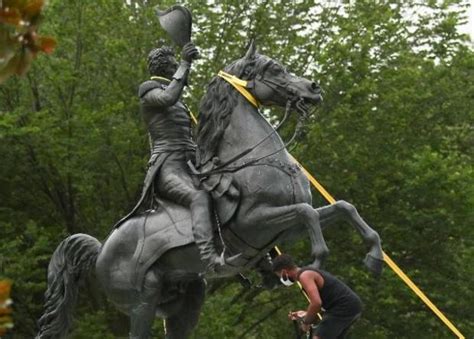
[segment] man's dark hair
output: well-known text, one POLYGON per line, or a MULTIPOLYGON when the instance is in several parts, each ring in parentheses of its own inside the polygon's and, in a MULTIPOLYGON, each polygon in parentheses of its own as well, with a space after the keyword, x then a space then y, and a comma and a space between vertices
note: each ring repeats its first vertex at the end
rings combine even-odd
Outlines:
POLYGON ((149 71, 151 75, 161 75, 165 74, 167 67, 169 67, 169 58, 174 55, 174 50, 167 46, 162 46, 164 47, 152 49, 148 55, 148 60, 147 62, 149 71))
POLYGON ((282 270, 283 269, 291 269, 297 267, 297 266, 294 260, 290 255, 286 254, 281 254, 273 259, 272 262, 272 271, 274 272, 278 272, 282 270))

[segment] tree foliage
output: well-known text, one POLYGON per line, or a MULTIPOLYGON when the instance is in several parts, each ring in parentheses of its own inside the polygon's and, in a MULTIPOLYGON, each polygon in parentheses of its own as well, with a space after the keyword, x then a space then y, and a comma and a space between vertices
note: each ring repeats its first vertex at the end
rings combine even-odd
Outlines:
MULTIPOLYGON (((473 160, 474 52, 468 46, 467 37, 458 33, 468 1, 407 1, 392 3, 377 1, 334 2, 247 1, 187 2, 194 16, 193 39, 203 56, 193 67, 185 101, 195 110, 209 80, 224 66, 242 55, 250 38, 256 39, 260 52, 280 61, 293 72, 320 81, 325 98, 293 153, 337 198, 352 201, 366 220, 380 233, 385 249, 468 338, 474 335, 473 307, 474 293, 468 281, 472 281, 474 186, 473 160)), ((137 87, 146 77, 145 60, 149 49, 166 40, 152 9, 158 2, 162 9, 175 4, 171 1, 115 0, 51 0, 45 10, 41 33, 57 37, 58 45, 53 55, 40 55, 24 78, 10 78, 0 89, 0 237, 0 277, 13 279, 15 338, 34 337, 43 299, 48 260, 60 240, 68 234, 82 232, 104 239, 114 222, 134 205, 140 192, 148 154, 148 140, 138 112, 137 87)), ((340 224, 324 231, 332 253, 326 266, 356 290, 366 305, 362 318, 354 327, 353 338, 421 337, 446 338, 451 333, 388 268, 377 282, 363 268, 364 245, 349 225, 340 224)), ((258 287, 258 276, 249 273, 256 286, 246 291, 234 280, 212 283, 195 338, 285 338, 293 336, 292 324, 285 318, 289 309, 305 308, 305 301, 295 289, 264 290, 258 287)), ((92 281, 85 284, 71 338, 119 337, 128 335, 127 321, 96 293, 92 281)), ((308 262, 308 241, 283 245, 284 249, 298 257, 301 263, 308 262)), ((283 112, 275 109, 264 111, 275 122, 283 112)), ((283 137, 291 136, 294 120, 282 132, 283 137)), ((315 191, 314 205, 326 204, 315 191)), ((160 320, 155 325, 157 337, 163 334, 160 320)))
POLYGON ((45 0, 1 0, 0 5, 0 84, 14 74, 21 75, 25 74, 30 67, 32 61, 39 52, 51 53, 55 49, 56 42, 53 38, 44 36, 38 36, 37 31, 41 18, 41 14, 45 0))

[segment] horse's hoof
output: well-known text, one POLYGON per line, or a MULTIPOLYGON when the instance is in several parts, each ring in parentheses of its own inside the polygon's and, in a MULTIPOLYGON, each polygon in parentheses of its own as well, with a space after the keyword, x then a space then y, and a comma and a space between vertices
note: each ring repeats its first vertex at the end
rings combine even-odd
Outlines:
POLYGON ((377 277, 381 275, 383 268, 384 261, 369 254, 367 254, 364 260, 364 263, 367 268, 377 277))

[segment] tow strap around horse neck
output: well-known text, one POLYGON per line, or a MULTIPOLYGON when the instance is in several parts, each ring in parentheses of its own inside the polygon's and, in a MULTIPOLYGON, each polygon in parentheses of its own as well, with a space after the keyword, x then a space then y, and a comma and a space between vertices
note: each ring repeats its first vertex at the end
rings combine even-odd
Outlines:
POLYGON ((251 103, 258 109, 260 105, 260 104, 257 100, 247 89, 248 82, 228 73, 227 73, 223 71, 219 71, 218 76, 222 78, 230 84, 240 93, 251 103))

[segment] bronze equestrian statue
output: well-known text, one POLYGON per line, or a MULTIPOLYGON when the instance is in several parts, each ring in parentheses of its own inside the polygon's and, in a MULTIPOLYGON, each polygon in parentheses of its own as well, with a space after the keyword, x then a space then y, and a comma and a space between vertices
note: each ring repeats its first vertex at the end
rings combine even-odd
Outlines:
MULTIPOLYGON (((283 141, 259 111, 258 107, 274 105, 285 107, 304 115, 308 113, 308 107, 321 101, 320 87, 314 82, 287 72, 283 66, 271 58, 258 54, 253 43, 244 57, 233 62, 212 79, 201 102, 197 140, 196 162, 189 163, 199 188, 190 188, 189 192, 207 191, 212 197, 215 245, 229 256, 240 255, 233 263, 238 269, 208 272, 200 255, 201 249, 193 234, 194 214, 184 205, 193 203, 192 193, 182 200, 174 200, 178 195, 157 195, 152 209, 136 212, 114 229, 103 244, 91 236, 84 234, 75 234, 65 239, 54 252, 49 267, 45 311, 39 322, 40 328, 37 338, 62 338, 67 334, 71 321, 72 311, 77 295, 79 279, 93 270, 110 301, 130 317, 130 338, 149 338, 151 326, 156 315, 165 319, 166 338, 187 338, 197 323, 205 292, 203 271, 216 278, 254 269, 266 256, 267 252, 277 244, 292 237, 309 233, 314 267, 319 267, 328 251, 320 229, 340 219, 348 220, 360 234, 370 248, 364 263, 373 271, 380 272, 382 268, 382 250, 379 235, 363 221, 352 204, 342 201, 319 208, 313 208, 309 182, 286 150, 283 141)), ((185 152, 177 152, 171 159, 177 157, 181 176, 187 169, 183 167, 184 159, 192 158, 192 143, 188 139, 185 152)), ((180 106, 179 114, 183 113, 183 130, 187 132, 189 127, 184 108, 180 106)), ((156 189, 161 192, 167 174, 160 174, 156 189)))

